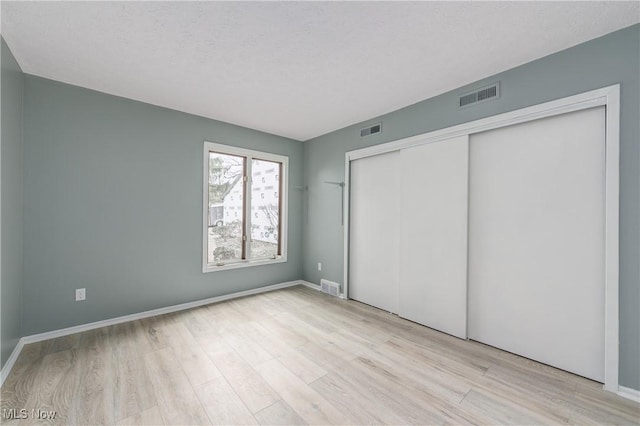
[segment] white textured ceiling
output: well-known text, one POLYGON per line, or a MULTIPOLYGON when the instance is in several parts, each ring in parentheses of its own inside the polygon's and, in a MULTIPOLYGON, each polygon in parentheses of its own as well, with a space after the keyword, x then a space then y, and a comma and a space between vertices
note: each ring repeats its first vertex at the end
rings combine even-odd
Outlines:
POLYGON ((639 2, 238 2, 2 2, 2 34, 24 72, 300 140, 305 140, 395 110, 640 21, 639 2))

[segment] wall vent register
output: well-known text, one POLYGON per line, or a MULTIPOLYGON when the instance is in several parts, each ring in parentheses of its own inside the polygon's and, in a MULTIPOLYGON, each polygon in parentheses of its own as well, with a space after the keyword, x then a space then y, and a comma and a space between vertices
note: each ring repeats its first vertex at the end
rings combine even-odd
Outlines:
POLYGON ((340 284, 330 281, 323 279, 321 281, 321 291, 330 295, 338 297, 340 296, 340 284))
POLYGON ((499 84, 500 83, 496 83, 489 86, 466 93, 459 96, 458 107, 462 108, 481 103, 491 100, 498 99, 500 95, 499 84))
POLYGON ((360 130, 360 136, 363 137, 381 133, 382 125, 381 123, 378 123, 371 126, 364 128, 360 130))

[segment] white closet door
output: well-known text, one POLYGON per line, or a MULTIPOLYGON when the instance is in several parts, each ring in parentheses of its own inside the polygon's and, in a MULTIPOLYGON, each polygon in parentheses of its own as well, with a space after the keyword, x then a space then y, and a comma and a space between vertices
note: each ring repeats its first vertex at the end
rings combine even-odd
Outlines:
POLYGON ((468 135, 402 150, 400 156, 402 179, 400 187, 401 199, 400 245, 401 249, 400 264, 400 286, 399 315, 411 320, 462 338, 466 338, 467 304, 467 252, 468 178, 468 135))
POLYGON ((476 340, 600 381, 604 379, 604 173, 605 124, 604 107, 570 113, 473 135, 470 140, 469 259, 469 337, 476 340))
POLYGON ((399 239, 398 224, 401 220, 399 184, 400 180, 399 154, 397 151, 356 160, 351 163, 350 190, 350 230, 349 297, 394 313, 398 312, 398 283, 399 239))

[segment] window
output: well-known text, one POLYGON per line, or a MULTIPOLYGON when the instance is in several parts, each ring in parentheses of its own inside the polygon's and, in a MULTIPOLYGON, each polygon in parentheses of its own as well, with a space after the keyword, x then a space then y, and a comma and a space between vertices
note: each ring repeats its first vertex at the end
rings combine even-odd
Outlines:
POLYGON ((204 171, 203 272, 207 272, 286 261, 286 206, 288 167, 288 157, 238 148, 209 142, 204 142, 204 171), (277 189, 272 196, 266 196, 263 175, 272 170, 276 171, 275 188, 273 183, 269 182, 269 188, 277 189))

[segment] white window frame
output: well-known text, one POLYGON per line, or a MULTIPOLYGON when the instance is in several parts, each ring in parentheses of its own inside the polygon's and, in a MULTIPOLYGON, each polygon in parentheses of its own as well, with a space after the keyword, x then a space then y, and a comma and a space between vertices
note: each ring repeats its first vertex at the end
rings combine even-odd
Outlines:
POLYGON ((265 265, 287 262, 288 199, 288 192, 289 188, 288 181, 288 157, 280 155, 226 145, 212 142, 204 141, 203 162, 203 224, 202 269, 203 273, 265 265), (208 245, 209 163, 209 155, 212 151, 217 153, 245 157, 246 161, 245 197, 244 224, 247 228, 245 246, 247 259, 235 261, 221 265, 213 265, 208 263, 208 245), (280 229, 279 234, 281 254, 274 259, 250 259, 251 233, 250 229, 252 193, 251 189, 252 159, 282 163, 281 182, 281 189, 279 190, 280 204, 279 220, 280 229))

